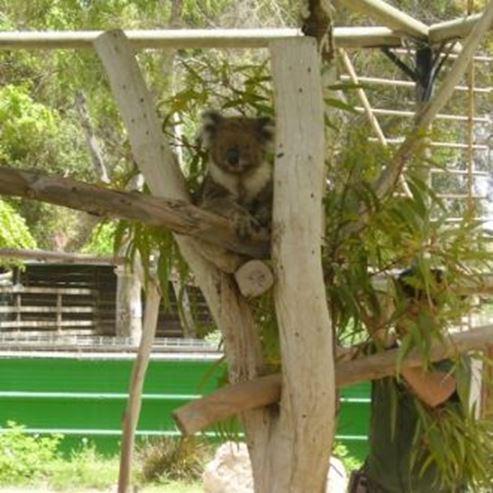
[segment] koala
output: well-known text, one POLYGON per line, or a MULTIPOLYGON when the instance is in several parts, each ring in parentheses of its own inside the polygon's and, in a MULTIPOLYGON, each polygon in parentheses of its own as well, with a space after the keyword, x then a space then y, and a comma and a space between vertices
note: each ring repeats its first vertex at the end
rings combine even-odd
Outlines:
POLYGON ((269 230, 271 221, 272 197, 273 188, 272 177, 272 164, 268 158, 272 145, 274 133, 272 120, 268 118, 251 118, 242 116, 226 117, 215 111, 209 111, 203 114, 203 123, 200 137, 208 155, 206 176, 203 183, 198 205, 232 220, 239 238, 247 239, 255 233, 269 230))

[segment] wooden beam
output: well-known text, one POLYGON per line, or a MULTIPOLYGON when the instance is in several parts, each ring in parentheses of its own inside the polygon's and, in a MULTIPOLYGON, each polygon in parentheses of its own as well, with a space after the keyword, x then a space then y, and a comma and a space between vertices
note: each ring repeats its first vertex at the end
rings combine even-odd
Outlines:
MULTIPOLYGON (((416 118, 416 112, 407 110, 397 110, 382 108, 372 108, 373 113, 377 115, 386 116, 394 116, 406 118, 416 118)), ((437 113, 434 117, 435 120, 462 121, 466 122, 470 119, 466 116, 462 115, 449 114, 445 114, 437 113)), ((486 124, 490 123, 491 119, 487 116, 477 117, 473 119, 475 123, 481 123, 486 124)), ((365 107, 355 106, 354 110, 360 113, 365 113, 365 107)))
MULTIPOLYGON (((429 29, 429 36, 430 42, 435 43, 456 39, 460 39, 465 38, 474 27, 481 17, 481 13, 448 21, 432 24, 429 29)), ((493 25, 489 27, 493 28, 493 25)))
POLYGON ((15 259, 34 260, 50 263, 77 263, 101 265, 120 265, 124 263, 124 257, 97 256, 86 254, 80 254, 64 252, 58 252, 35 249, 33 249, 0 248, 0 257, 15 259))
POLYGON ((114 217, 137 221, 147 225, 167 227, 175 233, 195 237, 244 255, 255 257, 267 257, 270 249, 266 238, 260 237, 253 241, 239 239, 227 219, 194 206, 183 200, 158 198, 135 192, 126 192, 109 189, 99 185, 94 185, 63 177, 5 167, 0 167, 0 195, 21 197, 38 200, 87 212, 100 217, 114 217))
MULTIPOLYGON (((184 405, 173 412, 173 416, 180 430, 185 434, 192 434, 202 430, 213 424, 253 408, 271 405, 279 401, 282 391, 280 374, 274 374, 236 385, 229 385, 207 396, 184 405)), ((336 383, 339 388, 347 386, 361 381, 378 379, 398 373, 396 366, 398 360, 399 348, 336 364, 336 383)), ((476 350, 484 350, 488 344, 493 344, 493 324, 464 332, 452 334, 446 343, 434 342, 430 352, 430 361, 438 361, 453 357, 461 353, 476 350)), ((423 361, 420 352, 414 349, 401 363, 400 369, 422 366, 423 361)))
POLYGON ((350 49, 382 47, 400 47, 404 45, 405 38, 401 34, 386 27, 376 26, 370 27, 338 27, 334 28, 334 43, 336 47, 350 49))
MULTIPOLYGON (((388 79, 375 77, 359 76, 358 78, 362 85, 372 84, 384 86, 397 87, 405 87, 411 89, 415 89, 415 82, 411 81, 396 79, 388 79)), ((488 94, 493 93, 493 87, 489 86, 490 87, 474 87, 474 93, 488 94)), ((456 86, 455 89, 457 91, 466 92, 470 89, 466 86, 460 85, 462 86, 456 86)), ((339 78, 343 81, 351 81, 351 76, 342 74, 339 78)))
POLYGON ((408 36, 420 39, 427 39, 429 29, 427 25, 398 9, 381 0, 339 0, 339 3, 344 5, 360 13, 368 16, 374 20, 382 23, 387 27, 399 32, 407 34, 408 36))
MULTIPOLYGON (((152 49, 243 48, 267 48, 271 41, 296 38, 304 36, 298 28, 264 28, 262 29, 192 29, 126 30, 125 33, 133 49, 137 50, 152 49)), ((27 49, 90 49, 97 38, 101 35, 104 31, 56 31, 52 32, 42 31, 5 31, 0 33, 0 50, 27 49)), ((336 45, 345 48, 359 48, 381 46, 399 47, 403 45, 401 35, 385 27, 336 27, 333 32, 336 45)))

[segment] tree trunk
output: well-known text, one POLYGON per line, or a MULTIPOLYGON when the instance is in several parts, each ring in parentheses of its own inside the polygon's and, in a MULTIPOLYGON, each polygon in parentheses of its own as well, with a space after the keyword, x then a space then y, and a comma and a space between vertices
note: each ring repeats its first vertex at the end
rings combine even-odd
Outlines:
POLYGON ((334 429, 335 385, 331 324, 326 299, 321 260, 321 247, 323 215, 322 197, 324 188, 325 162, 323 103, 320 64, 316 41, 308 37, 302 40, 274 42, 271 47, 277 120, 274 180, 275 184, 273 214, 273 246, 272 257, 276 280, 274 291, 282 354, 282 390, 279 418, 271 430, 268 459, 269 468, 261 478, 258 491, 264 493, 300 493, 325 491, 334 429))
MULTIPOLYGON (((153 194, 157 196, 181 200, 188 199, 183 177, 172 154, 163 139, 160 123, 129 43, 122 31, 111 31, 100 36, 94 44, 108 74, 112 90, 123 116, 134 156, 153 194)), ((217 325, 223 333, 231 382, 238 382, 254 378, 265 371, 260 342, 251 311, 244 298, 240 295, 232 276, 222 272, 200 254, 200 246, 192 239, 177 235, 176 239, 182 254, 195 274, 195 278, 207 301, 217 325)), ((264 444, 269 424, 269 413, 265 410, 247 412, 243 418, 249 447, 252 452, 265 451, 264 444)), ((254 465, 254 471, 260 469, 254 465)), ((260 457, 259 453, 253 456, 260 457)))

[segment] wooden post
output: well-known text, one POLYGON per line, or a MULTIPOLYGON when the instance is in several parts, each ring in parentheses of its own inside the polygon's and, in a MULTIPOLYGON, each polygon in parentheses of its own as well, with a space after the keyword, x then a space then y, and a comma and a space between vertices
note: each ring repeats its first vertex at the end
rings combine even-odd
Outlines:
POLYGON ((123 420, 123 434, 121 450, 118 489, 118 493, 128 493, 130 485, 132 458, 135 439, 135 432, 137 428, 141 407, 141 397, 153 343, 155 336, 161 298, 160 288, 153 276, 147 284, 146 295, 146 306, 144 320, 144 328, 138 351, 137 358, 133 367, 128 401, 123 420))
POLYGON ((272 466, 276 473, 268 491, 272 493, 293 493, 322 492, 325 488, 334 429, 335 397, 335 378, 332 345, 332 334, 321 265, 321 248, 323 216, 322 198, 324 189, 325 164, 324 109, 319 56, 315 39, 307 39, 272 43, 271 48, 276 115, 276 138, 274 182, 272 259, 276 280, 274 295, 279 326, 282 358, 282 396, 280 406, 279 429, 274 438, 275 445, 272 451, 272 466))
POLYGON ((141 284, 136 273, 127 265, 120 265, 115 268, 115 272, 117 279, 116 304, 116 337, 128 337, 135 343, 139 343, 142 333, 142 313, 141 284))

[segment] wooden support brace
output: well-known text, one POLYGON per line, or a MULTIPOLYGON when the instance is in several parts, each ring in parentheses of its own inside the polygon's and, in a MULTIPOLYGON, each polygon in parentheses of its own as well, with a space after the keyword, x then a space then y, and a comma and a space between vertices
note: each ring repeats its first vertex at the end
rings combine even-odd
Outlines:
MULTIPOLYGON (((429 29, 429 38, 431 43, 438 43, 449 40, 465 38, 474 27, 481 17, 481 14, 475 14, 462 18, 460 18, 442 22, 431 25, 429 29)), ((489 28, 493 28, 492 24, 489 28)))
POLYGON ((420 21, 398 9, 381 0, 339 0, 342 4, 370 17, 392 29, 405 33, 409 36, 420 39, 424 39, 428 37, 428 26, 420 21))
MULTIPOLYGON (((161 128, 152 99, 147 89, 130 44, 122 31, 111 31, 100 36, 95 43, 95 47, 109 77, 111 88, 123 116, 133 154, 146 180, 153 195, 185 201, 188 199, 184 179, 166 142, 162 137, 161 128)), ((176 234, 177 242, 184 259, 188 262, 207 301, 214 319, 224 336, 226 355, 229 365, 229 375, 232 382, 255 378, 264 366, 259 337, 256 331, 252 313, 244 299, 239 295, 238 290, 231 276, 225 274, 200 253, 200 246, 194 239, 176 234)), ((268 422, 261 410, 244 414, 243 421, 252 448, 261 437, 268 422)), ((262 450, 257 446, 259 459, 263 459, 262 450)), ((217 253, 217 259, 224 260, 225 254, 217 253)), ((252 454, 252 463, 256 460, 257 454, 252 454)))
MULTIPOLYGON (((229 385, 207 396, 182 406, 173 412, 173 416, 180 430, 187 435, 200 431, 214 424, 250 409, 274 404, 279 401, 282 393, 281 374, 273 374, 236 385, 229 385)), ((399 373, 396 367, 399 350, 395 349, 336 364, 336 382, 338 389, 361 381, 378 379, 399 373)), ((444 344, 435 343, 430 352, 430 361, 439 361, 472 350, 483 350, 488 344, 490 348, 493 341, 493 324, 465 332, 450 335, 450 341, 444 344)), ((414 350, 402 361, 400 369, 422 366, 422 359, 418 351, 414 350)))

